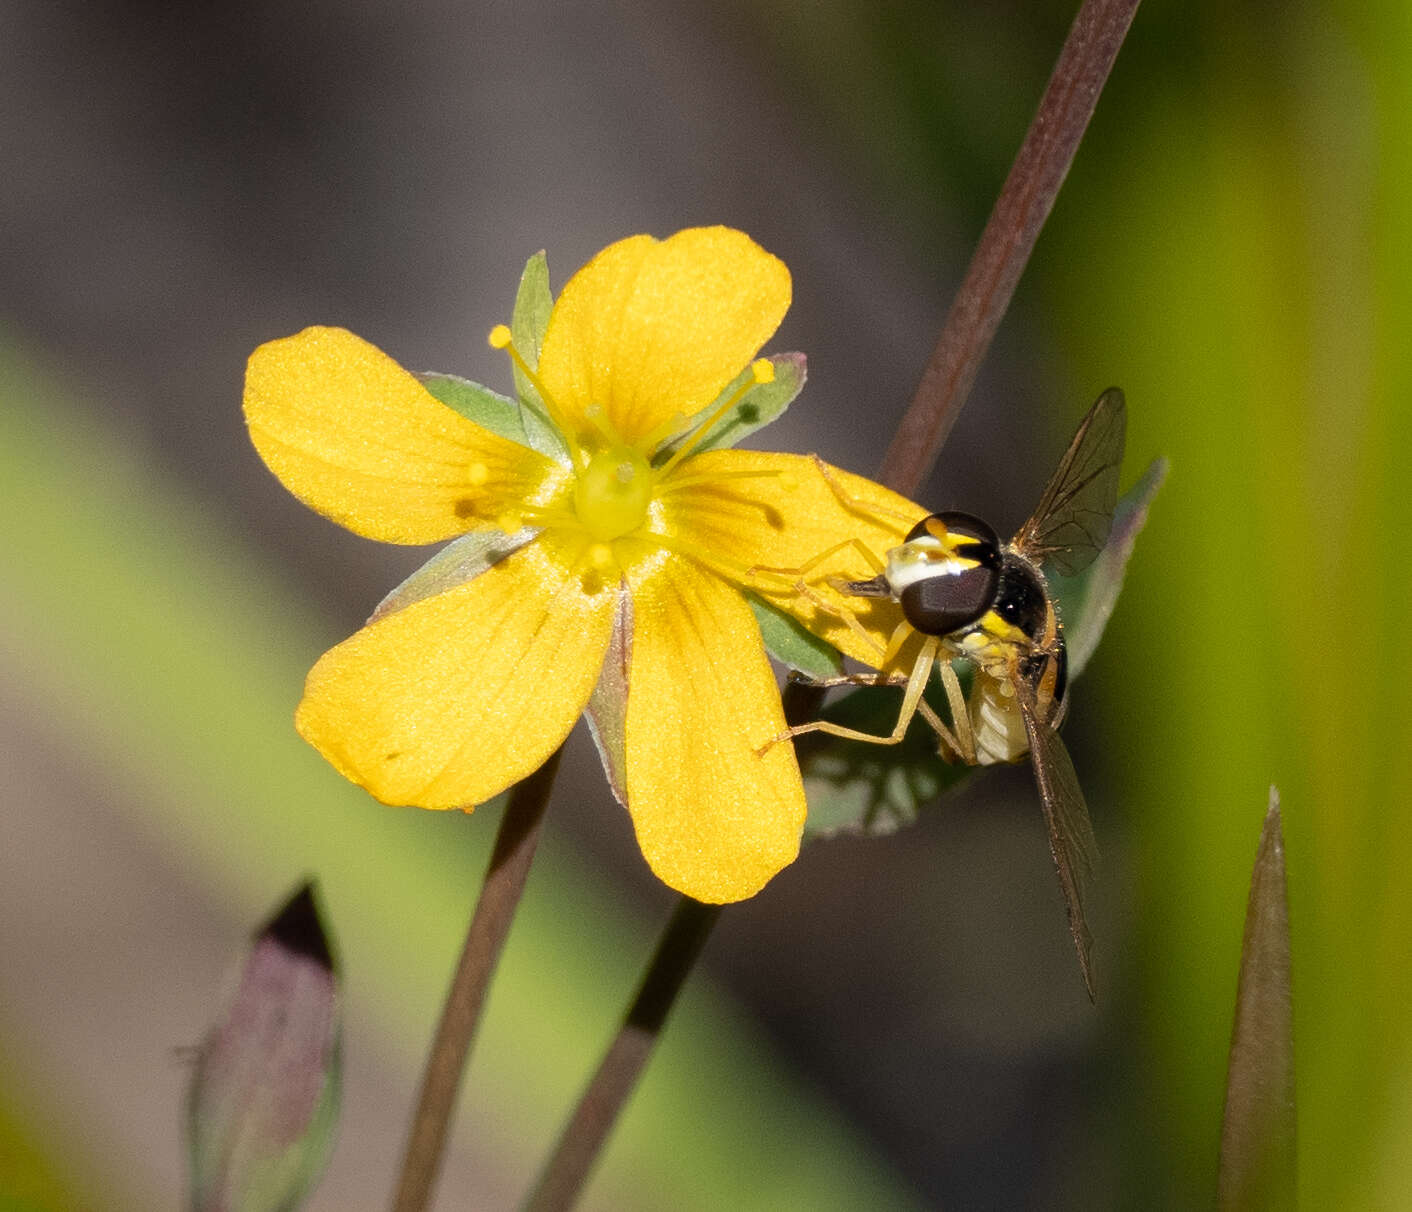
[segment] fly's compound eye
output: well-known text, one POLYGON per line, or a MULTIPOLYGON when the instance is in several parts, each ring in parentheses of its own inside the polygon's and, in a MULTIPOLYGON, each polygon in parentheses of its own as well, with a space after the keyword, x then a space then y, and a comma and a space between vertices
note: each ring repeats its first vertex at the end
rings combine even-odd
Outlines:
POLYGON ((889 553, 886 577, 911 627, 927 635, 946 635, 976 621, 991 607, 999 586, 1001 562, 1000 542, 992 528, 979 519, 963 513, 952 511, 928 516, 915 526, 902 545, 889 553))

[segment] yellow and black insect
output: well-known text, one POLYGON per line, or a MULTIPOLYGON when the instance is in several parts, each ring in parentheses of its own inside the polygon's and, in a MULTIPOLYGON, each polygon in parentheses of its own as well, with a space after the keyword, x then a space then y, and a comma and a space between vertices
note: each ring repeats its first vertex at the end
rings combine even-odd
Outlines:
MULTIPOLYGON (((920 713, 941 738, 943 754, 973 765, 1017 761, 1028 752, 1044 810, 1050 844, 1083 977, 1092 998, 1091 938, 1084 915, 1084 889, 1097 855, 1091 823, 1070 757, 1057 731, 1067 710, 1067 662, 1062 627, 1043 570, 1072 576, 1085 568, 1106 543, 1111 527, 1125 438, 1126 410, 1121 390, 1107 390, 1084 417, 1032 515, 1009 543, 1002 543, 987 522, 952 510, 925 517, 882 559, 863 550, 878 573, 864 581, 829 581, 845 597, 893 599, 904 615, 878 665, 885 670, 912 640, 920 638, 909 676, 848 676, 820 684, 886 682, 907 687, 894 732, 884 738, 820 720, 793 728, 787 736, 816 731, 876 743, 899 743, 914 715, 920 713), (951 729, 921 697, 934 667, 938 672, 950 705, 951 729), (965 657, 977 670, 968 702, 951 661, 965 657)), ((861 632, 861 626, 848 607, 830 606, 800 582, 811 598, 861 632)))

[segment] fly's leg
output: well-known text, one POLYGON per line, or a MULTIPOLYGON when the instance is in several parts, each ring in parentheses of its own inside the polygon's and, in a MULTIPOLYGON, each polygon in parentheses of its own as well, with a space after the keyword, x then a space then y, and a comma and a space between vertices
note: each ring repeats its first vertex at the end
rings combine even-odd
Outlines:
POLYGON ((910 528, 918 521, 915 514, 864 501, 847 492, 832 469, 816 454, 811 453, 810 457, 819 473, 841 504, 849 511, 880 519, 887 519, 902 523, 901 534, 910 528))
POLYGON ((871 687, 884 686, 906 686, 910 680, 907 675, 899 674, 867 673, 849 674, 819 679, 795 672, 790 675, 790 681, 812 688, 825 689, 846 685, 871 687))
POLYGON ((962 692, 958 677, 950 661, 944 659, 938 662, 939 675, 946 693, 955 732, 954 738, 949 734, 943 735, 943 740, 949 743, 962 762, 968 765, 976 765, 975 739, 968 705, 962 692))
POLYGON ((902 706, 892 733, 884 737, 820 720, 793 727, 771 739, 756 752, 762 754, 775 744, 797 736, 813 732, 820 732, 843 738, 879 744, 895 745, 902 740, 913 717, 917 713, 921 699, 940 641, 935 637, 928 637, 921 647, 907 681, 902 706))
POLYGON ((888 649, 884 648, 862 625, 853 611, 842 603, 832 603, 825 599, 819 592, 801 579, 794 587, 797 595, 814 606, 816 610, 840 620, 867 646, 880 654, 879 666, 886 666, 888 649))
POLYGON ((864 559, 876 575, 882 573, 886 567, 884 561, 858 538, 854 537, 838 542, 796 568, 761 565, 754 565, 747 571, 751 574, 766 573, 792 580, 802 580, 811 571, 839 552, 851 548, 864 559))

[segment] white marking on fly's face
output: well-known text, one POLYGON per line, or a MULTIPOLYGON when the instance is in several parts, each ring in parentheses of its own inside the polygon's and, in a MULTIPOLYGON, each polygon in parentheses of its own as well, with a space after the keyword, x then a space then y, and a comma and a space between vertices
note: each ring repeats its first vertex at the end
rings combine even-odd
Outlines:
POLYGON ((899 597, 907 587, 933 577, 958 575, 978 566, 975 560, 959 559, 949 553, 941 541, 931 535, 924 535, 892 549, 887 553, 887 567, 884 575, 893 594, 899 597))

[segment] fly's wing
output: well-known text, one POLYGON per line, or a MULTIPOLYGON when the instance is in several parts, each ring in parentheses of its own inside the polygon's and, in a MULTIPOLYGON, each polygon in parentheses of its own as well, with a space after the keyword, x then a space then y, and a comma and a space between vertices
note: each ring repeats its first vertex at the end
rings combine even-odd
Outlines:
POLYGON ((1051 851, 1066 906, 1069 927, 1088 994, 1092 1001, 1095 996, 1091 959, 1092 939, 1085 920, 1084 892, 1097 860, 1097 848, 1084 798, 1066 748, 1058 733, 1037 718, 1033 705, 1022 692, 1021 709, 1030 748, 1031 761, 1044 812, 1051 851))
POLYGON ((1122 390, 1113 387, 1104 392, 1083 419, 1032 515, 1012 541, 1013 546, 1036 563, 1047 563, 1064 575, 1074 575, 1088 565, 1108 539, 1117 497, 1118 476, 1125 443, 1126 409, 1122 390))

